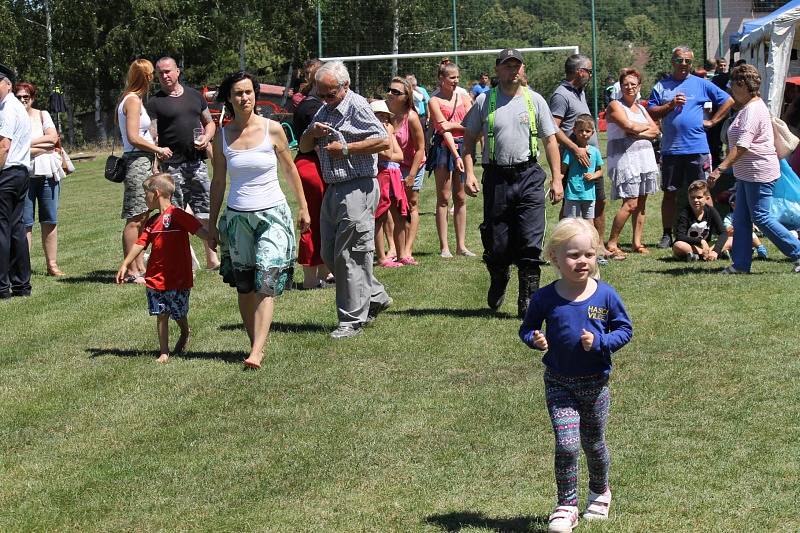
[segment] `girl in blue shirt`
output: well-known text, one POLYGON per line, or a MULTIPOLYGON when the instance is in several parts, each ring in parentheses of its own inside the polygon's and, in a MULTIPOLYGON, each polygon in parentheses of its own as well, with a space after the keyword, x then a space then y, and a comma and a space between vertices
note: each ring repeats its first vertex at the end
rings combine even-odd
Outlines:
POLYGON ((557 507, 550 516, 549 531, 570 532, 578 523, 578 461, 581 445, 585 453, 589 474, 589 493, 584 519, 607 519, 611 500, 611 492, 608 485, 609 455, 605 440, 605 431, 610 402, 608 382, 611 369, 611 355, 629 342, 632 336, 631 321, 618 294, 611 286, 599 280, 596 251, 602 247, 599 236, 589 220, 566 217, 557 224, 544 250, 547 257, 560 273, 560 279, 534 292, 519 334, 524 343, 543 352, 545 396, 555 436, 555 473, 558 495, 557 507), (543 323, 547 323, 545 332, 540 331, 543 323))

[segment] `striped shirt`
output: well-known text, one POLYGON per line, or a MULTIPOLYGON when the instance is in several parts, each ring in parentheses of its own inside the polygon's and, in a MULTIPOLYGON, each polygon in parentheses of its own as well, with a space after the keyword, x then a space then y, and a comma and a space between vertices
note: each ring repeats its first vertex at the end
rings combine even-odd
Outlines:
POLYGON ((352 179, 377 176, 377 154, 350 154, 346 157, 332 158, 324 148, 328 143, 343 140, 348 143, 372 139, 382 139, 388 136, 387 132, 375 115, 366 99, 348 88, 342 101, 336 106, 323 105, 318 111, 309 127, 313 127, 314 122, 327 123, 339 133, 315 139, 320 149, 319 155, 323 180, 329 184, 346 182, 352 179))
POLYGON ((763 100, 759 98, 747 104, 737 113, 730 126, 728 132, 729 144, 747 149, 746 153, 739 158, 733 165, 734 176, 741 181, 766 183, 774 181, 780 177, 780 169, 775 147, 771 118, 769 110, 763 100))

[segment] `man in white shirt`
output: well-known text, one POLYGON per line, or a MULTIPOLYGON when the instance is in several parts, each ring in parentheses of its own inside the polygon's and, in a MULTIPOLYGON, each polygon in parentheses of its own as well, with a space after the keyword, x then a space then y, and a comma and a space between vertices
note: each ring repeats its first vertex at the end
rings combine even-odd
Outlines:
POLYGON ((0 65, 0 300, 16 296, 27 296, 31 294, 30 275, 30 256, 22 216, 23 206, 29 183, 30 161, 30 120, 24 106, 18 101, 13 93, 14 71, 4 65, 0 65))

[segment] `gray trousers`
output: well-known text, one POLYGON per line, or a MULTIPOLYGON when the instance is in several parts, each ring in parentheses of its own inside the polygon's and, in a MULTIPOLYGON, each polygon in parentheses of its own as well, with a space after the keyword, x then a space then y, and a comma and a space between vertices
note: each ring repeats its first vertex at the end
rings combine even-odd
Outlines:
POLYGON ((370 303, 381 304, 386 303, 389 297, 381 283, 374 277, 373 267, 375 222, 374 215, 379 197, 379 188, 376 178, 357 178, 346 182, 328 185, 323 197, 320 218, 321 254, 323 260, 335 277, 336 283, 336 301, 339 324, 357 327, 366 323, 370 303))

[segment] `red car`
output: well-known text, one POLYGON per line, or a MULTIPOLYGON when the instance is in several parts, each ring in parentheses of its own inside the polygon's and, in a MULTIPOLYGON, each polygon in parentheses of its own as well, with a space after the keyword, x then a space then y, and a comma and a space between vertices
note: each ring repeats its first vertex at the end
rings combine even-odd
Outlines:
MULTIPOLYGON (((290 103, 294 92, 290 89, 286 89, 282 86, 261 83, 259 90, 260 92, 256 104, 256 112, 261 115, 282 122, 290 113, 281 103, 290 103)), ((218 126, 220 116, 222 115, 223 105, 215 100, 217 93, 217 87, 211 87, 205 86, 201 92, 207 102, 213 118, 218 126)), ((227 123, 229 119, 223 118, 223 125, 227 123)))

